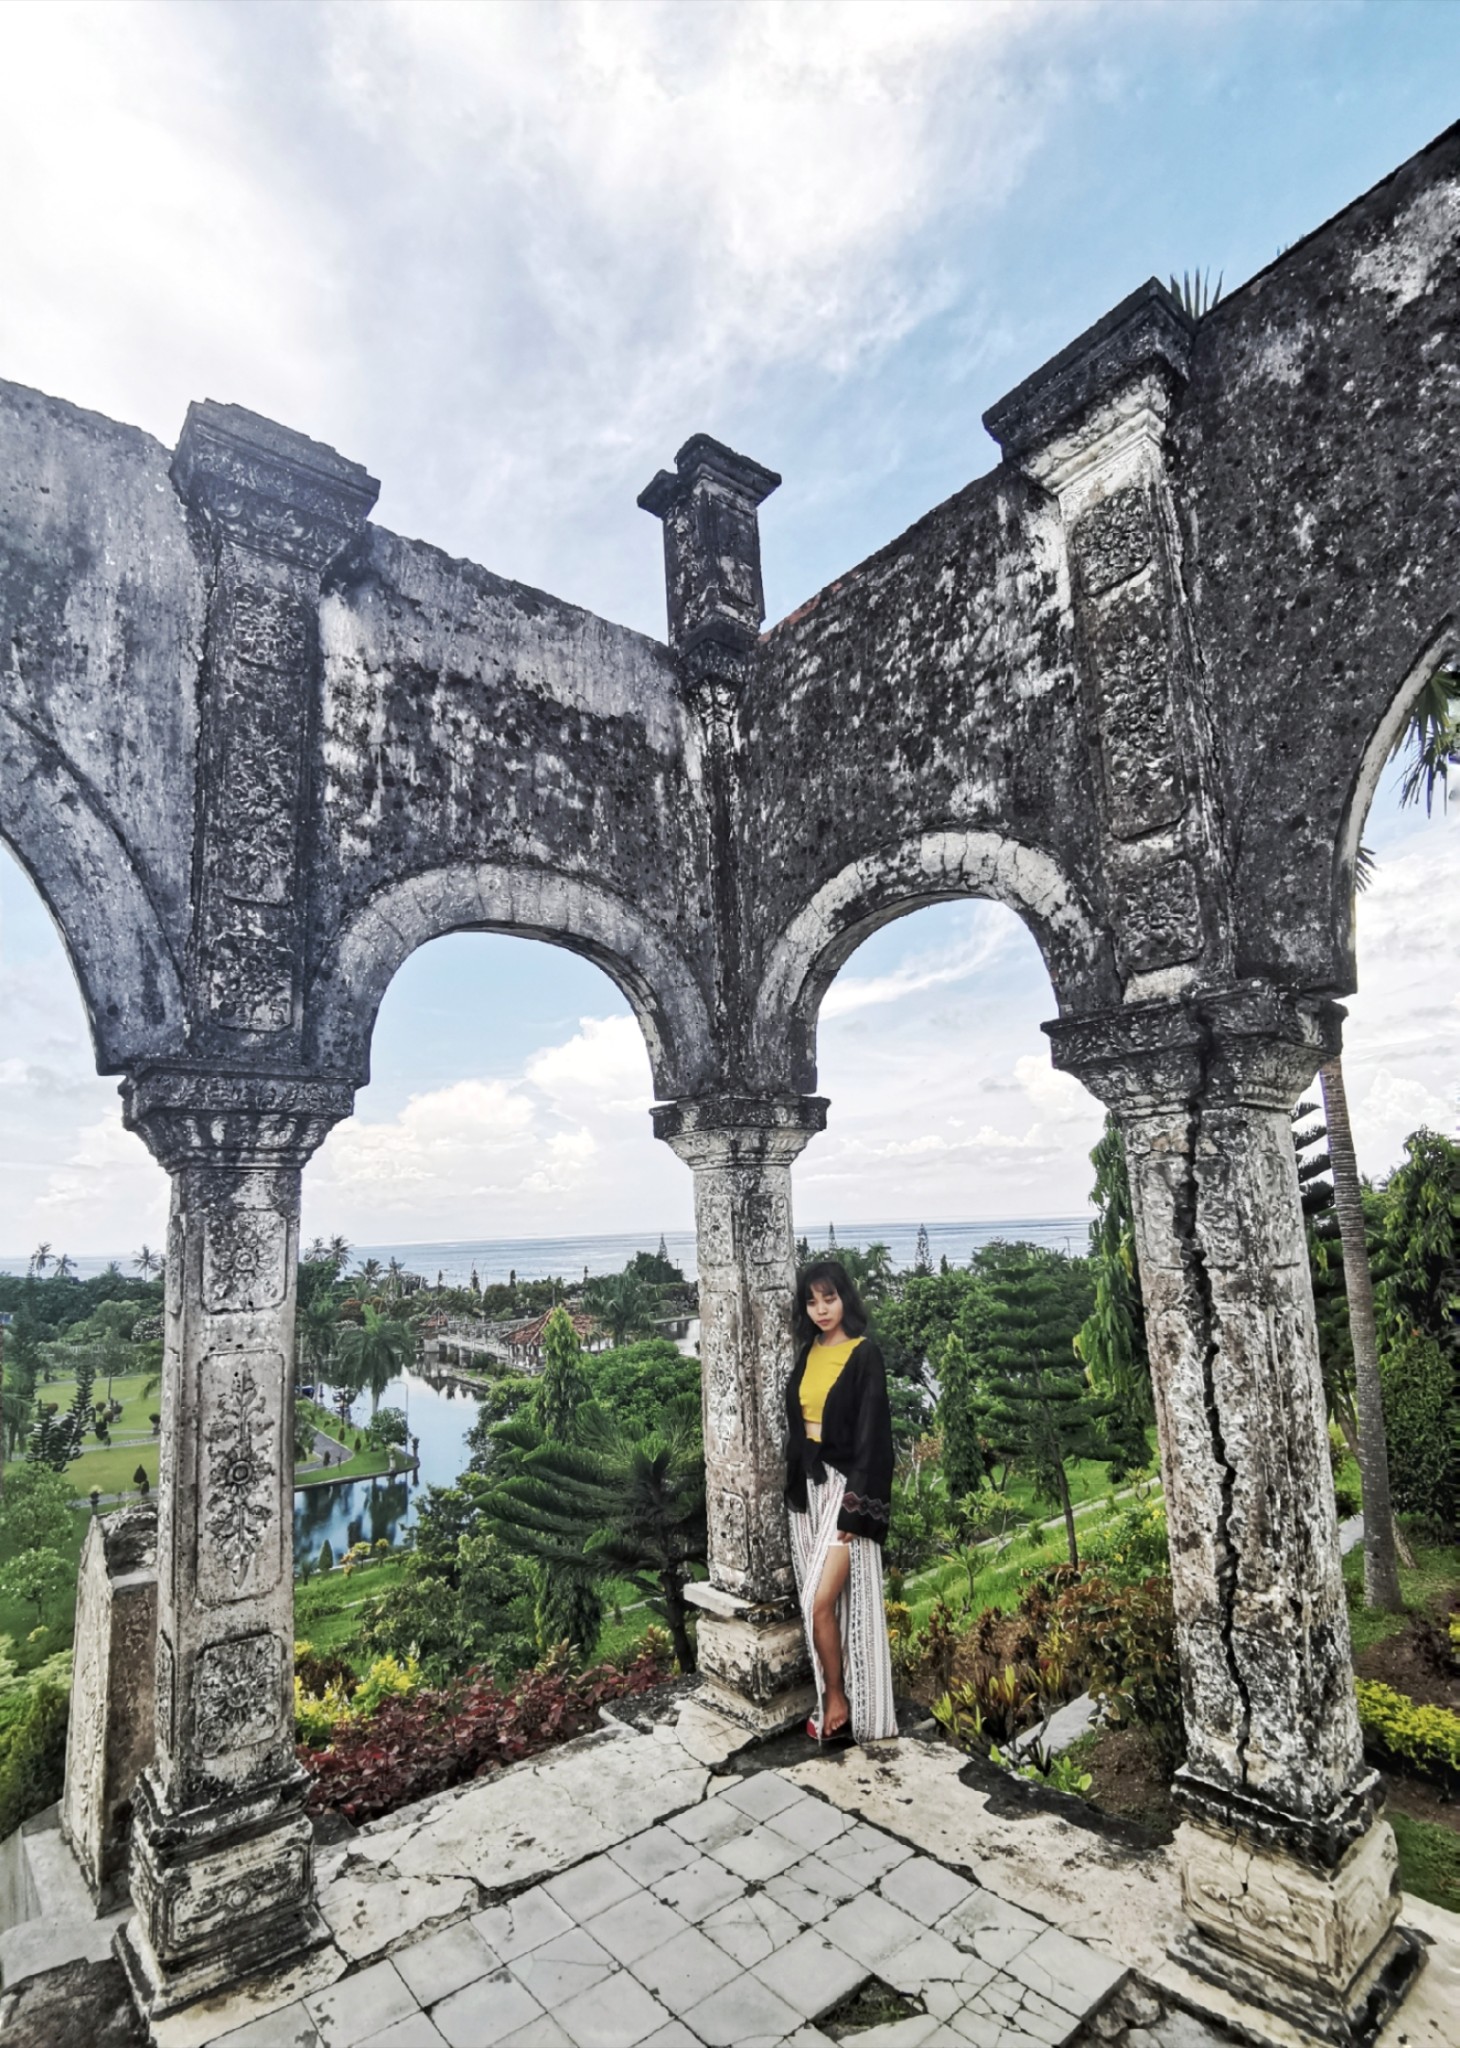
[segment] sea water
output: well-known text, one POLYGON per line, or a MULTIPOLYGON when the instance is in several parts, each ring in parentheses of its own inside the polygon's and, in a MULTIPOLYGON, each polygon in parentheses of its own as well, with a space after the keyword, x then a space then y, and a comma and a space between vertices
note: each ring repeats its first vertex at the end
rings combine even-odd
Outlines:
MULTIPOLYGON (((506 1281, 514 1271, 521 1280, 560 1277, 569 1281, 620 1271, 637 1252, 656 1252, 662 1236, 669 1258, 692 1279, 696 1272, 694 1232, 650 1228, 635 1233, 440 1242, 358 1244, 351 1247, 350 1268, 373 1256, 384 1266, 393 1258, 431 1285, 465 1286, 474 1269, 482 1285, 506 1281)), ((996 1239, 1019 1239, 1081 1256, 1088 1250, 1089 1212, 1065 1217, 1007 1218, 960 1222, 931 1222, 926 1225, 933 1265, 945 1255, 954 1266, 966 1264, 974 1248, 996 1239)), ((851 1224, 797 1221, 797 1232, 818 1255, 826 1248, 831 1228, 839 1245, 861 1247, 878 1241, 887 1245, 893 1267, 906 1271, 915 1264, 917 1223, 851 1224)), ((100 1274, 111 1261, 104 1256, 74 1258, 77 1278, 100 1274)), ((0 1271, 24 1273, 29 1265, 26 1257, 0 1257, 0 1271)), ((116 1254, 115 1263, 129 1276, 135 1271, 130 1254, 116 1254)))

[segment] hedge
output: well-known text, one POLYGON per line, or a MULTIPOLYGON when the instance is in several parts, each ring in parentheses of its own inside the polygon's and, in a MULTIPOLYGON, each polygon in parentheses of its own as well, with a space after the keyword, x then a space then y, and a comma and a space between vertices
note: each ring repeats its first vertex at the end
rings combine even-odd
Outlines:
POLYGON ((18 1826, 60 1798, 63 1787, 69 1703, 68 1691, 52 1681, 43 1682, 31 1690, 0 1726, 0 1841, 9 1836, 18 1826))
POLYGON ((1367 1743, 1387 1757, 1444 1781, 1460 1779, 1460 1714, 1434 1705, 1419 1704, 1380 1682, 1361 1679, 1356 1682, 1360 1722, 1367 1743))

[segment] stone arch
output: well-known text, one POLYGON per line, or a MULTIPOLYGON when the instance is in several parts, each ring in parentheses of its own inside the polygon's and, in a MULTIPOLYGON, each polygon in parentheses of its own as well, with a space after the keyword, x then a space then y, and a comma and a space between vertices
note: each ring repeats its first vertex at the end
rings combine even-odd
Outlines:
POLYGON ((178 1051, 186 1008, 179 965, 141 873, 103 803, 53 745, 13 711, 0 706, 0 832, 33 882, 58 930, 81 993, 100 1073, 116 1073, 138 1062, 178 1051))
POLYGON ((1354 770, 1333 849, 1332 894, 1335 957, 1344 988, 1351 989, 1357 985, 1354 931, 1357 865, 1363 830, 1385 766, 1425 682, 1439 667, 1460 665, 1460 624, 1453 615, 1445 617, 1427 638, 1418 657, 1407 668, 1396 690, 1374 725, 1354 770))
POLYGON ((992 830, 954 829, 919 834, 861 857, 824 883, 797 914, 771 949, 755 1005, 751 1042, 759 1076, 773 1085, 808 1093, 816 1088, 816 1023, 822 999, 833 978, 858 945, 883 924, 924 905, 970 897, 987 897, 1014 909, 1033 931, 1063 1015, 1079 989, 1093 1003, 1120 1002, 1110 940, 1059 863, 1048 852, 992 830))
POLYGON ((428 870, 380 887, 344 924, 314 980, 307 1007, 311 1040, 317 1059, 361 1084, 368 1078, 370 1042, 379 1005, 396 970, 420 945, 453 931, 480 930, 538 939, 569 949, 601 966, 630 1002, 646 1040, 656 1094, 665 1099, 694 1092, 707 1081, 712 1036, 707 1006, 698 982, 673 940, 624 899, 586 878, 542 867, 481 861, 428 870))

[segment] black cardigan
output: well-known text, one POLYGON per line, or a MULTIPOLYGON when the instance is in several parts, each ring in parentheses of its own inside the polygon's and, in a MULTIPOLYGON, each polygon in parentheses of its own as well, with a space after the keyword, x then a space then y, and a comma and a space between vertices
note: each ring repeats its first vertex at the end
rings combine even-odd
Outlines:
POLYGON ((786 1388, 788 1427, 788 1472, 785 1492, 789 1507, 801 1513, 808 1511, 807 1478, 823 1482, 827 1463, 845 1475, 846 1487, 838 1519, 839 1530, 885 1544, 889 1524, 894 1457, 885 1365, 874 1337, 861 1337, 825 1400, 820 1444, 807 1435, 799 1395, 811 1344, 802 1346, 786 1388))

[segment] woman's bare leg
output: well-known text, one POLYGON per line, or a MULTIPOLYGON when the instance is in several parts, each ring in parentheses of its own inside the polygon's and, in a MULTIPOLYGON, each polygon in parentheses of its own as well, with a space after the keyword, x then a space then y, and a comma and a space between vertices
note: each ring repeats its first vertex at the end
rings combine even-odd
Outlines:
POLYGON ((824 1686, 821 1731, 824 1735, 835 1731, 849 1719, 849 1704, 843 1685, 841 1639, 836 1609, 838 1599, 848 1579, 850 1567, 850 1549, 846 1543, 833 1540, 828 1549, 813 1603, 813 1642, 822 1671, 824 1686))

